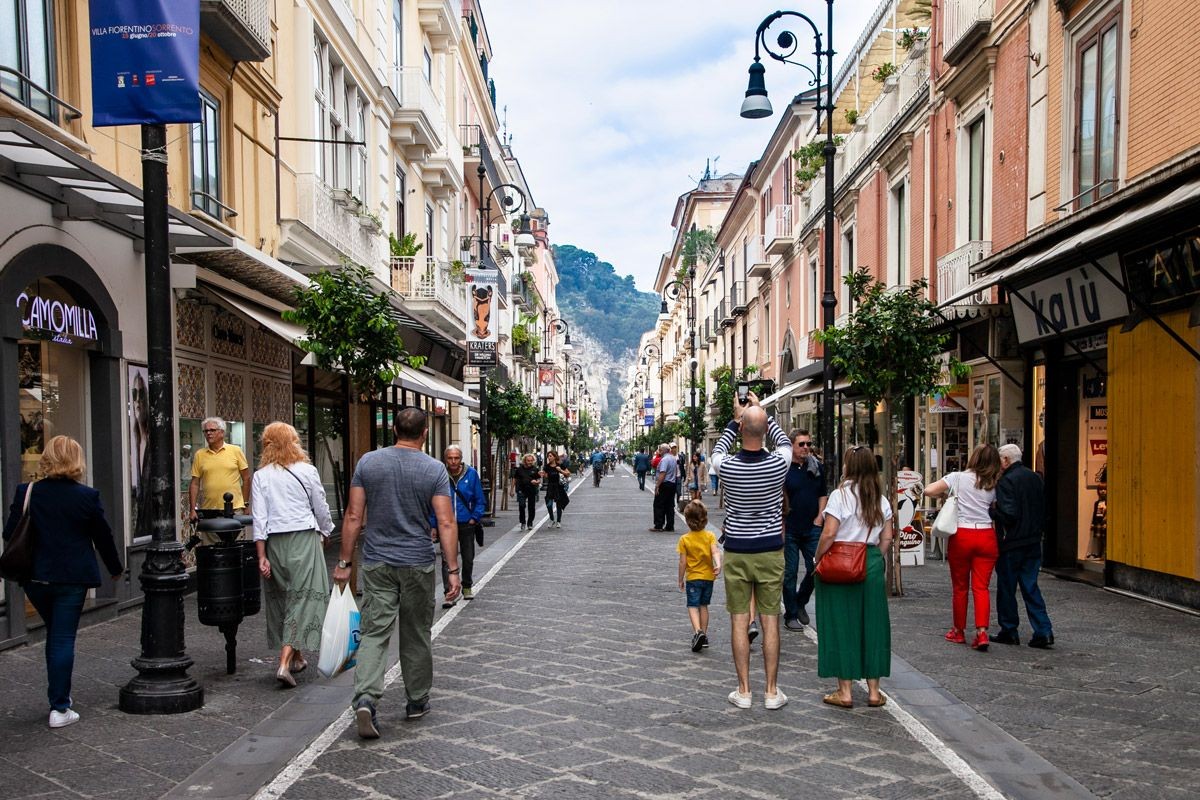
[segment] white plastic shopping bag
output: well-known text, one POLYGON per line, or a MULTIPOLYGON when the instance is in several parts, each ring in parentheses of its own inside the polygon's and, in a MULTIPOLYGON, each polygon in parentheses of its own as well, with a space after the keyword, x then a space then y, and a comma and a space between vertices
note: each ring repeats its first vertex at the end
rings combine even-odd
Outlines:
POLYGON ((323 677, 332 677, 355 665, 355 657, 360 641, 360 613, 349 585, 339 587, 335 582, 332 589, 329 603, 323 624, 318 669, 323 677))

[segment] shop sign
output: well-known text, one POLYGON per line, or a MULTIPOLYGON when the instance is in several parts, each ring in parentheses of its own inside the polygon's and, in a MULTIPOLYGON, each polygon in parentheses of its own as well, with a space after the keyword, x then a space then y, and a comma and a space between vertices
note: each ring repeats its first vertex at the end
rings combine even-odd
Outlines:
POLYGON ((908 526, 900 530, 899 537, 899 547, 901 551, 911 551, 916 550, 922 547, 924 539, 922 533, 912 526, 908 526))
POLYGON ((467 364, 476 367, 493 367, 497 365, 497 354, 495 342, 472 340, 468 338, 467 345, 467 364))
POLYGON ((654 397, 645 397, 643 404, 644 409, 654 409, 654 397))
POLYGON ((1086 406, 1087 411, 1086 428, 1086 487, 1093 490, 1106 482, 1106 474, 1108 439, 1107 402, 1101 401, 1089 401, 1086 406))
POLYGON ((928 412, 932 414, 965 412, 968 395, 968 388, 966 384, 951 384, 951 385, 939 387, 929 399, 928 412))
POLYGON ((644 427, 653 427, 655 417, 653 413, 646 413, 644 417, 644 427))
MULTIPOLYGON (((1115 284, 1089 264, 1063 272, 1025 287, 1014 290, 1027 300, 1029 305, 1014 297, 1012 305, 1019 341, 1026 344, 1065 334, 1125 317, 1128 313, 1128 303, 1122 287, 1115 284)), ((1115 254, 1100 260, 1106 270, 1115 277, 1119 277, 1115 254)))
POLYGON ((1125 280, 1132 294, 1143 302, 1151 305, 1194 294, 1200 291, 1200 228, 1195 228, 1188 232, 1143 248, 1123 253, 1121 259, 1125 280))
POLYGON ((73 344, 75 339, 97 341, 98 335, 94 313, 86 307, 55 299, 44 298, 23 292, 18 297, 16 303, 21 315, 22 324, 25 329, 53 333, 52 341, 64 344, 73 344))

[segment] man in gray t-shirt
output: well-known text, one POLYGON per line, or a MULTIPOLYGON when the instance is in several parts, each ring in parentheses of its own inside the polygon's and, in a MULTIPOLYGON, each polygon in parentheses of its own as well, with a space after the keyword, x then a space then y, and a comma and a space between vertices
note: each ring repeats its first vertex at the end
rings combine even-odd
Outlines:
POLYGON ((448 476, 443 464, 422 452, 428 432, 427 414, 419 408, 405 408, 397 413, 394 422, 395 446, 365 454, 356 465, 343 522, 340 557, 332 577, 343 588, 350 578, 350 564, 360 532, 365 530, 362 557, 363 598, 353 706, 358 733, 361 738, 379 738, 375 706, 381 698, 392 629, 398 629, 398 649, 407 700, 406 717, 413 720, 428 713, 432 674, 431 632, 434 603, 434 546, 429 534, 429 516, 436 515, 438 533, 450 584, 444 588, 446 598, 456 600, 461 590, 458 562, 458 536, 448 476))

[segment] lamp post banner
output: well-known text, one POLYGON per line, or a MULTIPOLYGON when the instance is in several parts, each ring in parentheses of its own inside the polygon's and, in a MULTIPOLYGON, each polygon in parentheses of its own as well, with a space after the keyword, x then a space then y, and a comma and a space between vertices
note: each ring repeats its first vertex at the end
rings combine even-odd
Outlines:
POLYGON ((135 125, 200 122, 199 65, 200 14, 198 0, 93 0, 89 3, 93 114, 93 126, 135 125))
POLYGON ((468 323, 466 335, 469 365, 490 366, 495 364, 495 351, 498 340, 498 315, 497 311, 499 288, 496 273, 488 270, 472 271, 467 272, 468 285, 466 316, 468 323), (486 350, 490 350, 493 360, 489 363, 475 359, 471 353, 481 353, 486 350), (484 347, 485 343, 491 347, 484 347))
POLYGON ((555 395, 555 370, 553 365, 539 365, 538 372, 538 399, 553 399, 555 395))

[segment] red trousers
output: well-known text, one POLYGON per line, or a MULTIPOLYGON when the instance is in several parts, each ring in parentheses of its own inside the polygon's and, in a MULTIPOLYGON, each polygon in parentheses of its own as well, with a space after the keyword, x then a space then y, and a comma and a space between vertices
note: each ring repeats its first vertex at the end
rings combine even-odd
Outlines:
POLYGON ((998 545, 994 529, 958 528, 956 534, 950 538, 947 553, 952 583, 952 602, 953 624, 955 629, 964 630, 966 626, 968 591, 973 596, 975 627, 986 629, 989 625, 990 605, 989 584, 998 556, 998 545))

